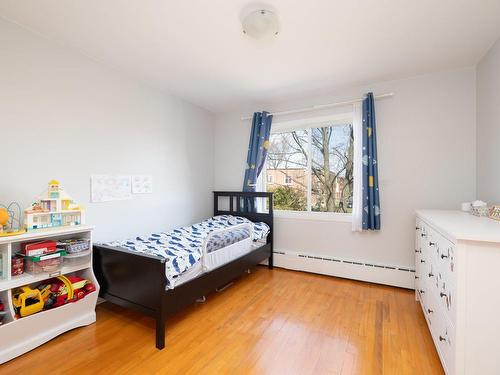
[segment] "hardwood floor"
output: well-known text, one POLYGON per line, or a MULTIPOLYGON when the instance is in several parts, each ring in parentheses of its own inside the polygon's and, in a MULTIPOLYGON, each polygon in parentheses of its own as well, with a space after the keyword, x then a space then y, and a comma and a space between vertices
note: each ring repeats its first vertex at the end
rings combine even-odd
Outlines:
POLYGON ((0 374, 101 374, 302 374, 443 374, 442 369, 422 313, 412 291, 329 277, 276 269, 271 271, 260 266, 223 292, 209 295, 205 304, 198 303, 171 318, 167 323, 167 347, 161 351, 156 350, 154 344, 154 322, 151 318, 105 303, 97 307, 97 324, 69 332, 34 350, 0 367, 0 374))

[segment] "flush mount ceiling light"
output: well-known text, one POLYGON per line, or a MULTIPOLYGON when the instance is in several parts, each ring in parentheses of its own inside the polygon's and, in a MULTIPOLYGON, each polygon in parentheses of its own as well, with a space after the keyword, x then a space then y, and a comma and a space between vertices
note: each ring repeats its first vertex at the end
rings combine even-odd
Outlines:
POLYGON ((279 22, 278 18, 274 12, 265 9, 261 9, 256 11, 253 11, 244 16, 242 20, 243 32, 248 35, 256 39, 261 39, 269 37, 278 35, 279 31, 279 22))

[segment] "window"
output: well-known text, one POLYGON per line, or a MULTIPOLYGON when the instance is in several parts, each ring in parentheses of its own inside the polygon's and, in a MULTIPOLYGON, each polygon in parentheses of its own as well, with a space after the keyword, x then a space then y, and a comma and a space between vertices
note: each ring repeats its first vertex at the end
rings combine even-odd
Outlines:
POLYGON ((272 184, 274 181, 274 175, 270 174, 268 174, 267 177, 267 182, 268 184, 272 184))
POLYGON ((341 116, 275 124, 270 137, 270 145, 266 165, 267 185, 265 190, 274 192, 274 209, 287 211, 336 213, 352 213, 353 177, 353 137, 352 114, 341 116), (269 176, 274 183, 269 184, 269 176))

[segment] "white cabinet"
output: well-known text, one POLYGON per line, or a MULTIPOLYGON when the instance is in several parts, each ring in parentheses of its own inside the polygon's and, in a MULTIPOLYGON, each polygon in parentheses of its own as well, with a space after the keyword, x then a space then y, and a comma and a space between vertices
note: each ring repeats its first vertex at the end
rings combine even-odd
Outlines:
POLYGON ((493 374, 500 374, 500 357, 498 353, 498 341, 500 337, 500 223, 487 218, 479 218, 466 213, 454 211, 422 210, 417 212, 415 245, 416 263, 415 283, 416 297, 420 302, 431 334, 445 371, 448 375, 455 374, 493 374))
POLYGON ((34 348, 65 332, 75 328, 91 324, 96 320, 95 308, 99 290, 99 286, 93 273, 91 256, 84 259, 83 263, 64 265, 59 271, 32 275, 27 273, 17 276, 11 276, 11 268, 10 261, 11 255, 19 251, 24 242, 35 242, 39 240, 53 240, 73 238, 89 239, 92 244, 92 227, 81 225, 41 231, 34 231, 19 236, 5 237, 0 238, 0 256, 3 260, 2 276, 0 278, 0 299, 5 305, 6 310, 2 325, 0 325, 0 364, 5 362, 34 348), (97 291, 87 294, 83 299, 28 316, 16 319, 12 301, 12 290, 25 285, 36 285, 43 281, 59 275, 72 275, 87 279, 95 285, 97 291))

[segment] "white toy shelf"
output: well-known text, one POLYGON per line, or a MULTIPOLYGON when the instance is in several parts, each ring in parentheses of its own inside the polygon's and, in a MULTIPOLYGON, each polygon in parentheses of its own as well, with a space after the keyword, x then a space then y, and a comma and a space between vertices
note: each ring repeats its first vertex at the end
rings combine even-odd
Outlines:
POLYGON ((85 262, 74 266, 64 266, 56 272, 32 275, 27 273, 17 276, 11 276, 11 256, 19 251, 22 243, 40 240, 60 240, 72 238, 89 239, 92 245, 92 234, 93 226, 79 225, 29 232, 21 235, 6 237, 0 237, 0 258, 2 258, 3 269, 0 278, 0 299, 5 306, 6 313, 0 328, 0 364, 29 351, 63 333, 72 329, 94 323, 96 319, 95 309, 99 290, 99 286, 92 269, 92 255, 85 262), (91 281, 97 289, 80 300, 47 310, 22 318, 16 319, 12 301, 12 289, 40 282, 61 275, 77 276, 91 281))

